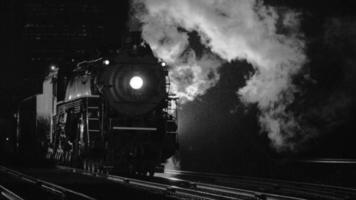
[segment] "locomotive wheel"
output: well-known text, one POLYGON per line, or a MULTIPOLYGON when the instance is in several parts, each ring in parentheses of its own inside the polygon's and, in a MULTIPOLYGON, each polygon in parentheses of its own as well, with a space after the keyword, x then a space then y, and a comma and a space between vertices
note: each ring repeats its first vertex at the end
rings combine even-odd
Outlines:
POLYGON ((88 170, 88 164, 86 159, 84 159, 83 162, 83 168, 84 170, 88 170))
POLYGON ((100 173, 101 165, 100 161, 96 160, 89 160, 89 171, 92 173, 100 173))
POLYGON ((93 173, 95 172, 95 166, 93 161, 91 160, 89 161, 90 165, 90 172, 93 173))
POLYGON ((128 169, 128 174, 130 175, 134 175, 135 173, 135 168, 133 164, 129 164, 128 169))
POLYGON ((103 160, 99 160, 98 163, 98 173, 104 173, 103 162, 104 164, 103 160))
POLYGON ((148 173, 149 177, 153 177, 155 172, 154 169, 150 168, 152 169, 149 169, 148 173))
POLYGON ((99 171, 99 162, 94 160, 93 163, 93 173, 98 173, 99 171))
POLYGON ((86 160, 86 169, 89 173, 90 169, 90 161, 88 160, 86 160))
POLYGON ((87 160, 86 165, 87 163, 87 168, 85 169, 89 172, 91 167, 90 166, 90 160, 87 160))

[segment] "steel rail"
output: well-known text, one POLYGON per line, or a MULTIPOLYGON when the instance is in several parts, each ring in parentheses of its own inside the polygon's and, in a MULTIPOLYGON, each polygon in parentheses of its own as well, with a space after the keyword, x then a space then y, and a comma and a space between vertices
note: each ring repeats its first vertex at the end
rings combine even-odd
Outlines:
POLYGON ((252 180, 263 181, 267 181, 277 183, 295 184, 302 185, 314 186, 318 187, 322 187, 330 189, 336 189, 356 192, 356 188, 344 187, 340 186, 336 186, 324 184, 320 184, 312 183, 297 181, 290 181, 278 179, 260 178, 255 177, 239 176, 230 175, 217 173, 196 172, 192 171, 170 170, 169 168, 169 170, 165 170, 165 173, 174 174, 179 175, 179 174, 183 175, 185 174, 189 175, 206 176, 216 176, 232 178, 240 178, 252 180))
POLYGON ((4 173, 8 174, 20 179, 25 182, 29 183, 35 186, 39 187, 45 191, 46 191, 63 199, 74 199, 91 200, 95 200, 95 198, 89 196, 84 194, 52 183, 36 178, 29 176, 14 170, 7 168, 3 166, 0 166, 0 170, 4 173))
POLYGON ((198 188, 202 188, 206 189, 223 191, 228 193, 239 194, 243 193, 244 194, 251 195, 251 197, 257 198, 261 199, 261 197, 267 198, 271 198, 289 200, 305 200, 305 198, 295 197, 284 195, 277 194, 268 192, 262 192, 251 190, 236 188, 221 186, 216 185, 199 183, 197 186, 198 188))
POLYGON ((223 174, 204 173, 188 171, 170 170, 166 170, 165 173, 173 175, 181 175, 203 177, 217 177, 234 179, 236 183, 253 186, 258 186, 256 185, 265 186, 270 186, 273 190, 273 188, 277 188, 281 191, 298 193, 306 195, 309 195, 321 198, 336 199, 344 199, 351 195, 356 196, 356 189, 352 188, 343 187, 320 184, 316 184, 303 182, 297 182, 274 179, 267 179, 251 177, 239 176, 234 176, 223 174))
POLYGON ((83 175, 98 177, 102 178, 130 186, 139 187, 145 189, 154 190, 160 192, 164 194, 169 194, 180 197, 189 197, 195 199, 270 199, 293 200, 305 200, 305 198, 293 197, 289 196, 265 192, 242 189, 227 187, 216 185, 199 183, 195 182, 186 181, 186 187, 183 187, 172 184, 166 184, 151 180, 150 181, 134 178, 130 178, 122 176, 104 174, 96 173, 92 173, 81 169, 77 169, 69 167, 63 166, 59 166, 59 168, 83 175))
POLYGON ((0 186, 0 196, 1 196, 6 199, 9 200, 25 200, 13 192, 1 185, 0 186))
POLYGON ((206 199, 210 200, 217 199, 238 199, 236 198, 230 197, 207 192, 196 191, 189 189, 173 186, 172 185, 148 181, 120 176, 112 175, 108 175, 96 173, 91 173, 84 170, 61 166, 60 168, 63 169, 72 171, 73 173, 77 173, 83 175, 94 177, 101 178, 129 186, 138 188, 147 189, 151 191, 155 191, 160 193, 163 195, 167 195, 183 197, 187 197, 193 199, 206 199))

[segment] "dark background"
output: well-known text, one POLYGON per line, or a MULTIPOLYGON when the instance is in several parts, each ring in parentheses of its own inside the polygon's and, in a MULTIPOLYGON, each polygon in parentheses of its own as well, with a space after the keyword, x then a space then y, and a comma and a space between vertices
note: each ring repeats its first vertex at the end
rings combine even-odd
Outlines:
POLYGON ((106 53, 107 51, 116 49, 120 47, 122 36, 127 32, 126 25, 128 17, 129 4, 128 1, 121 1, 120 5, 112 1, 86 0, 78 0, 74 1, 66 0, 56 0, 52 1, 38 0, 20 1, 22 0, 1 0, 1 67, 0 98, 2 103, 6 104, 10 103, 10 106, 3 106, 1 114, 9 112, 19 99, 41 92, 41 82, 50 65, 54 64, 62 68, 70 65, 86 58, 94 58, 106 53))
MULTIPOLYGON (((301 29, 304 33, 309 61, 304 70, 310 75, 313 81, 305 81, 296 77, 295 82, 304 90, 293 105, 294 111, 305 112, 306 125, 318 128, 319 136, 312 140, 297 152, 288 152, 278 153, 270 146, 265 134, 261 133, 257 119, 258 111, 254 104, 246 107, 241 104, 236 96, 236 91, 245 84, 244 76, 253 70, 249 64, 242 62, 227 63, 220 69, 221 81, 204 96, 182 106, 179 111, 180 151, 177 156, 181 163, 181 169, 240 174, 265 175, 274 175, 279 166, 297 166, 294 161, 306 158, 331 158, 352 159, 356 158, 354 126, 355 122, 356 72, 356 22, 354 1, 265 0, 268 5, 283 6, 300 11, 302 20, 301 29), (280 164, 290 161, 294 164, 280 164)), ((67 67, 83 59, 96 57, 112 50, 119 48, 123 37, 128 31, 128 25, 129 1, 69 0, 54 0, 50 1, 38 0, 1 0, 0 11, 1 26, 0 44, 1 48, 0 85, 0 114, 2 118, 12 118, 18 103, 22 98, 41 92, 42 79, 51 64, 67 67)), ((330 170, 345 169, 333 165, 330 170)))

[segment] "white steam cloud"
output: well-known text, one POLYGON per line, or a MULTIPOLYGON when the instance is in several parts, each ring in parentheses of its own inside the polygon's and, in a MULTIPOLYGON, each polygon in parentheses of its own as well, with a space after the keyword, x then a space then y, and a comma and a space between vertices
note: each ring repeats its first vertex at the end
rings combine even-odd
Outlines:
POLYGON ((306 60, 303 50, 304 44, 298 32, 298 14, 286 9, 278 9, 264 5, 262 1, 254 0, 135 0, 134 4, 137 18, 142 22, 142 37, 150 46, 156 56, 171 65, 170 75, 173 85, 172 89, 181 97, 187 100, 192 100, 196 97, 204 94, 207 90, 215 85, 219 79, 218 70, 222 63, 238 60, 246 60, 254 67, 255 73, 247 80, 246 85, 236 93, 244 103, 253 103, 257 104, 261 112, 259 119, 262 128, 266 131, 274 146, 281 150, 293 150, 297 134, 301 129, 292 113, 287 111, 287 107, 294 101, 294 94, 297 90, 292 81, 292 77, 298 73, 306 60), (190 32, 195 32, 200 36, 201 44, 211 51, 198 57, 191 47, 189 36, 190 32))

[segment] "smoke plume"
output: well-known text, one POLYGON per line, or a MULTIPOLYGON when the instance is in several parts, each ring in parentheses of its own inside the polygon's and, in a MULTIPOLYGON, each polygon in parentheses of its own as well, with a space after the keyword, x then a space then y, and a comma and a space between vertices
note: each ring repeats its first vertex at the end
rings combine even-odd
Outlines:
POLYGON ((292 82, 292 77, 299 72, 306 60, 303 50, 304 44, 298 32, 299 27, 298 14, 290 10, 274 8, 264 5, 262 1, 254 0, 136 0, 133 4, 136 12, 136 16, 142 23, 142 37, 150 46, 156 56, 171 65, 170 76, 173 84, 172 88, 179 96, 186 100, 192 100, 196 97, 204 94, 207 90, 215 85, 219 79, 218 70, 222 63, 240 60, 245 60, 254 67, 254 74, 247 80, 246 85, 236 93, 245 104, 253 103, 257 105, 261 112, 259 119, 262 129, 266 131, 274 146, 280 150, 294 150, 295 139, 301 130, 293 113, 287 110, 289 105, 294 101, 294 95, 298 90, 292 82), (193 32, 197 33, 200 38, 200 43, 209 50, 198 56, 191 47, 189 33, 193 32))

